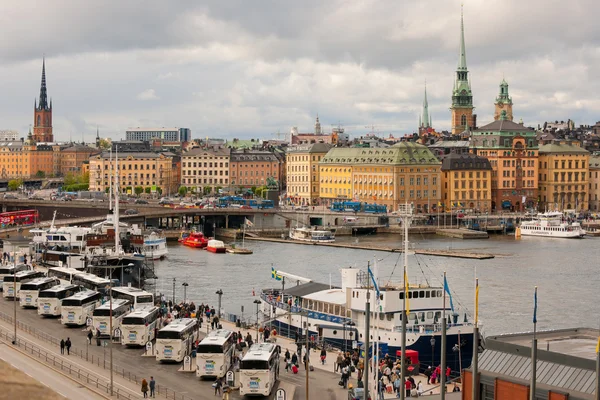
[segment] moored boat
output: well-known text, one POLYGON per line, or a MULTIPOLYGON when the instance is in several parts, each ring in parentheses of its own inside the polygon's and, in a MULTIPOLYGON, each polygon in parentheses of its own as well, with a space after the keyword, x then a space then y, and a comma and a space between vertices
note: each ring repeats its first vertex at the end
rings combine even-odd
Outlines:
POLYGON ((219 240, 212 239, 208 241, 206 249, 207 251, 215 253, 225 253, 226 251, 225 243, 219 240))
POLYGON ((321 230, 305 227, 296 227, 290 229, 290 233, 289 235, 290 239, 294 240, 310 242, 319 243, 331 243, 335 241, 335 233, 331 230, 321 230))
POLYGON ((530 221, 523 221, 515 234, 517 236, 535 236, 555 238, 581 238, 585 236, 586 232, 581 226, 579 222, 570 222, 565 219, 563 213, 554 211, 539 214, 530 221))
POLYGON ((202 232, 193 231, 186 237, 181 241, 183 245, 194 248, 203 248, 207 247, 208 243, 208 239, 206 238, 202 232))

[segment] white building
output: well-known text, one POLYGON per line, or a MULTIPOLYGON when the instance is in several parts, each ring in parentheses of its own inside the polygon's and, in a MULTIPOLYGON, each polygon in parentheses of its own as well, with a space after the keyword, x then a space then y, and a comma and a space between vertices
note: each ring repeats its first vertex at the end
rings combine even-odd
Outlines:
POLYGON ((0 130, 0 141, 18 141, 19 139, 19 134, 17 131, 13 130, 0 130))

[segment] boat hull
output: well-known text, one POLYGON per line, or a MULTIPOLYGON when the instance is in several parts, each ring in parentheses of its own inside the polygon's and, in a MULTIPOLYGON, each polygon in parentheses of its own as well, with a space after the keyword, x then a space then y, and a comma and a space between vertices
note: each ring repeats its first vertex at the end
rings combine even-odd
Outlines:
POLYGON ((181 243, 185 246, 195 248, 203 248, 207 247, 207 243, 197 242, 188 241, 184 241, 181 243))
POLYGON ((214 247, 208 246, 207 245, 206 250, 213 253, 224 253, 226 252, 226 248, 224 247, 214 247))
POLYGON ((585 231, 570 231, 564 232, 558 231, 546 231, 542 230, 538 231, 521 228, 521 236, 531 236, 542 237, 555 238, 578 239, 585 237, 585 231))

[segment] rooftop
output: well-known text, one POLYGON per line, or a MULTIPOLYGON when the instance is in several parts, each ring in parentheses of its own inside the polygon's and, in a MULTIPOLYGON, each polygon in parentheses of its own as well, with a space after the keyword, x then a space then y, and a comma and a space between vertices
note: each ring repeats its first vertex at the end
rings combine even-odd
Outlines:
POLYGON ((319 301, 336 304, 346 304, 346 292, 341 289, 336 288, 324 290, 306 295, 304 298, 316 301, 319 301))
POLYGON ((387 148, 363 148, 359 147, 349 148, 332 148, 321 161, 321 164, 383 164, 392 165, 415 164, 441 164, 435 156, 427 147, 413 142, 401 142, 387 148))
POLYGON ((513 131, 511 132, 517 131, 521 132, 532 131, 532 129, 518 123, 508 120, 503 120, 501 119, 480 127, 476 130, 472 131, 476 133, 484 131, 504 132, 513 131))
POLYGON ((493 170, 489 160, 487 158, 478 156, 473 154, 457 154, 453 153, 448 155, 443 159, 441 170, 493 170))
POLYGON ((568 144, 553 143, 540 146, 539 151, 540 154, 545 153, 551 153, 574 154, 589 154, 589 152, 582 147, 568 144))

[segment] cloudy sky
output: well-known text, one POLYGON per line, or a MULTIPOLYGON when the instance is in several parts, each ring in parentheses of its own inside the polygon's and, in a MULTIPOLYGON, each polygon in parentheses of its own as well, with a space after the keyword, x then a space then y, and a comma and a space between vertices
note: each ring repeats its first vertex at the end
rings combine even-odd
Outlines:
MULTIPOLYGON (((433 124, 439 130, 450 129, 449 104, 458 55, 460 24, 460 1, 456 0, 311 0, 119 1, 28 1, 0 0, 0 23, 3 39, 0 44, 0 129, 15 129, 24 135, 33 120, 33 102, 39 91, 42 57, 45 53, 49 95, 53 98, 55 137, 60 140, 92 140, 98 125, 103 137, 122 138, 127 127, 179 126, 192 128, 193 137, 217 136, 274 138, 277 132, 286 133, 295 125, 302 131, 311 131, 317 112, 325 129, 340 123, 355 135, 371 130, 398 135, 415 131, 423 97, 423 84, 426 79, 433 124)), ((600 25, 594 19, 600 8, 595 0, 464 0, 467 58, 479 124, 492 120, 494 99, 503 76, 509 81, 516 119, 533 126, 548 120, 574 119, 577 125, 595 123, 600 117, 600 25)))

